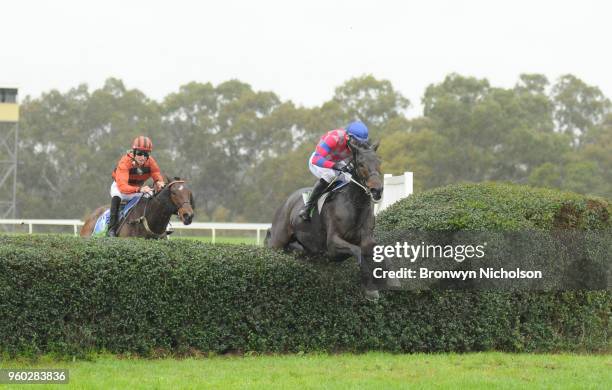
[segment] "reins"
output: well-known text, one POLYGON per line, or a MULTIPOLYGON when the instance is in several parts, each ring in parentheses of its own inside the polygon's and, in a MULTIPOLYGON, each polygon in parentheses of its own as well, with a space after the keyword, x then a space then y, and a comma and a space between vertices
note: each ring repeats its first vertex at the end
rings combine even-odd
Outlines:
POLYGON ((382 200, 382 196, 379 200, 375 200, 371 191, 364 185, 359 182, 363 179, 359 175, 356 169, 357 165, 357 153, 356 149, 353 153, 351 164, 352 164, 352 168, 349 172, 351 175, 350 181, 354 183, 362 189, 363 189, 365 193, 369 196, 372 202, 376 204, 380 203, 382 200), (354 179, 353 176, 357 178, 357 180, 354 179))
MULTIPOLYGON (((157 193, 152 197, 146 198, 147 200, 144 210, 143 215, 137 219, 133 221, 127 223, 134 224, 141 223, 147 233, 157 238, 163 237, 166 233, 165 231, 161 233, 156 233, 151 230, 148 223, 147 218, 147 212, 149 203, 148 199, 152 200, 157 198, 162 192, 169 188, 173 185, 177 183, 184 183, 184 180, 175 180, 166 185, 162 190, 157 193)), ((177 214, 179 209, 186 203, 189 203, 189 201, 186 201, 181 204, 182 205, 177 207, 177 212, 171 214, 177 214)), ((147 196, 145 194, 143 197, 147 196)))

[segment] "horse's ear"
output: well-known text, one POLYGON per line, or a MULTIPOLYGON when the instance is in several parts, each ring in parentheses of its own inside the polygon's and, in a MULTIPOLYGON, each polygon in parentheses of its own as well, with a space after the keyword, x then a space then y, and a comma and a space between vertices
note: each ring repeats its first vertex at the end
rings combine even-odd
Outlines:
POLYGON ((377 150, 380 145, 380 140, 379 140, 375 142, 371 147, 374 151, 378 151, 377 150))

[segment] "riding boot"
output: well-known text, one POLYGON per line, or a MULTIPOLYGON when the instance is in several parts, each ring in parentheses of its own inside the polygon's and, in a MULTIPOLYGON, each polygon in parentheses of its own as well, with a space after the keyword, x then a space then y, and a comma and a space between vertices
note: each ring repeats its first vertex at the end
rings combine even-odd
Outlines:
POLYGON ((324 179, 320 179, 314 186, 310 195, 307 202, 305 203, 304 207, 300 210, 299 215, 304 221, 310 221, 311 218, 310 215, 312 208, 315 206, 318 199, 325 191, 329 185, 324 179))
POLYGON ((121 198, 117 196, 113 196, 111 201, 110 216, 109 226, 107 234, 108 237, 117 237, 116 227, 117 228, 118 217, 121 198))

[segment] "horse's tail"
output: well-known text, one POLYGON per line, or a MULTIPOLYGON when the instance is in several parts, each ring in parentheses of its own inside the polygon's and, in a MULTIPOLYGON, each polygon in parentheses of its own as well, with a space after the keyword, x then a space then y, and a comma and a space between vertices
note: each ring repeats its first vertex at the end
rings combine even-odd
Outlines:
POLYGON ((95 226, 98 218, 103 214, 108 207, 102 206, 98 208, 91 214, 86 218, 84 224, 81 229, 79 233, 81 237, 88 237, 92 235, 95 226))

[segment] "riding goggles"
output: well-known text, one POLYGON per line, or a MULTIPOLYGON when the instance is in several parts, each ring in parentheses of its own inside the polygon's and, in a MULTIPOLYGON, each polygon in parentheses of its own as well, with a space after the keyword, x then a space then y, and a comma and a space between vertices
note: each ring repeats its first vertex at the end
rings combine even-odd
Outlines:
POLYGON ((149 152, 139 150, 135 150, 134 153, 136 156, 140 156, 149 157, 149 152))

